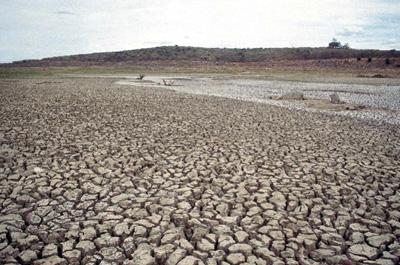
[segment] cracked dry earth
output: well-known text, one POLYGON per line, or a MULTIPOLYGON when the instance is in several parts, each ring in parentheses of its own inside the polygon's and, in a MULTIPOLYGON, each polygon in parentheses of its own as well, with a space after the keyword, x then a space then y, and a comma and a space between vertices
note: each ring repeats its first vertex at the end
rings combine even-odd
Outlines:
POLYGON ((115 85, 112 80, 100 79, 0 80, 0 212, 0 264, 130 264, 139 265, 162 264, 172 265, 301 264, 370 264, 387 265, 398 264, 400 255, 400 149, 400 129, 391 125, 374 125, 344 117, 290 110, 273 106, 236 100, 178 93, 166 90, 115 85))

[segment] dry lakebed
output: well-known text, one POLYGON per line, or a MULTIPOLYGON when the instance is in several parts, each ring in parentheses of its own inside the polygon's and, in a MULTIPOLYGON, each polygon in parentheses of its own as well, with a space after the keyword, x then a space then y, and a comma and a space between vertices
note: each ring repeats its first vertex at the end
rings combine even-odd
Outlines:
POLYGON ((147 76, 141 81, 129 76, 86 76, 0 80, 0 264, 62 265, 66 264, 187 265, 281 265, 352 264, 391 265, 400 264, 400 85, 278 81, 261 79, 187 75, 166 77, 173 82, 171 86, 162 85, 163 76, 147 76), (306 100, 277 100, 288 92, 302 92, 306 100), (329 104, 329 95, 337 94, 343 102, 340 106, 329 104))

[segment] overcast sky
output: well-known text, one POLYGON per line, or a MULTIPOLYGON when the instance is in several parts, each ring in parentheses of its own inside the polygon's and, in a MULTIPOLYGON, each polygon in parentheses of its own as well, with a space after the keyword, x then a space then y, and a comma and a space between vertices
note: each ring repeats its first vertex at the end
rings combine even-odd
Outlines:
POLYGON ((104 51, 113 51, 169 45, 179 45, 213 47, 236 47, 240 48, 265 47, 326 46, 333 37, 356 48, 400 49, 400 0, 213 0, 52 0, 0 0, 0 62, 9 62, 15 60, 104 51))

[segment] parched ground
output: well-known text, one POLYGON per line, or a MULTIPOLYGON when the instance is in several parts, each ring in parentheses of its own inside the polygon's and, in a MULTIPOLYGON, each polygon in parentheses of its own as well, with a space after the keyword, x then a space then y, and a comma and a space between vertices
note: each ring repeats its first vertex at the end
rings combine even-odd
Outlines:
POLYGON ((398 264, 400 255, 400 127, 370 124, 345 117, 298 111, 267 105, 221 98, 184 94, 166 90, 115 85, 112 80, 99 79, 0 80, 0 264, 120 264, 148 265, 153 264, 182 265, 291 264, 370 264, 387 265, 398 264))

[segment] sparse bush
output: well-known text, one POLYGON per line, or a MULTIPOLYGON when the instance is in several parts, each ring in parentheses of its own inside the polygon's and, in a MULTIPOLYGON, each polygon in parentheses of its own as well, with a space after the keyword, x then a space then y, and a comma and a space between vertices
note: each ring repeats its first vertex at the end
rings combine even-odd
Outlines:
POLYGON ((349 43, 344 44, 341 48, 346 49, 350 49, 350 47, 349 43))
POLYGON ((171 86, 175 83, 173 82, 175 81, 171 80, 162 79, 164 85, 167 86, 171 86))
POLYGON ((357 57, 357 61, 361 61, 361 57, 357 57))
POLYGON ((367 61, 368 61, 368 63, 372 62, 372 58, 370 56, 367 61))
POLYGON ((376 74, 371 77, 373 78, 386 78, 386 76, 381 74, 376 74))
POLYGON ((385 59, 385 64, 388 65, 392 64, 391 63, 390 59, 388 58, 385 59))
POLYGON ((146 76, 144 74, 140 74, 138 78, 136 79, 140 80, 144 80, 142 79, 146 76))
POLYGON ((328 48, 339 49, 350 49, 350 47, 349 43, 347 43, 343 45, 335 38, 333 38, 331 42, 328 44, 328 48))
POLYGON ((329 43, 328 47, 331 48, 341 48, 342 45, 341 44, 336 38, 333 38, 331 42, 329 43))
POLYGON ((244 62, 245 60, 245 54, 243 52, 239 52, 238 54, 239 56, 239 60, 240 62, 244 62))

